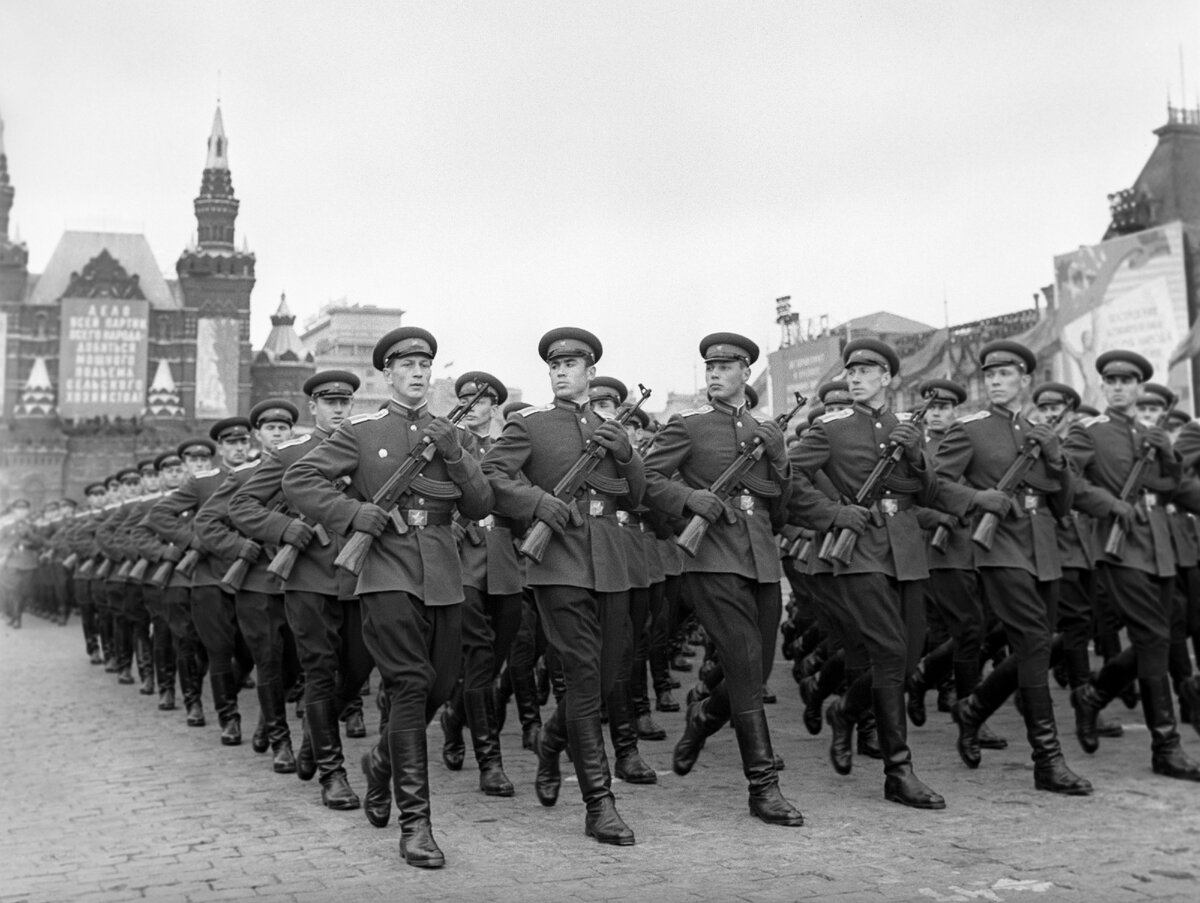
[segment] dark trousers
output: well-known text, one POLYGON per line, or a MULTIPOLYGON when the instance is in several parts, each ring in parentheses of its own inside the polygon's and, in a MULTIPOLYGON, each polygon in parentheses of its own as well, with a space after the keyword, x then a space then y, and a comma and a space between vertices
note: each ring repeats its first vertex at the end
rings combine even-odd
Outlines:
MULTIPOLYGON (((418 730, 423 731, 438 708, 448 699, 460 673, 462 648, 461 631, 461 605, 429 606, 412 594, 394 591, 365 594, 362 598, 362 628, 365 644, 379 671, 389 704, 387 733, 418 730)), ((387 749, 385 738, 382 748, 387 749)))
POLYGON ((930 596, 945 622, 950 635, 955 641, 954 660, 975 666, 979 660, 984 628, 985 616, 979 593, 977 572, 968 570, 941 569, 931 571, 929 583, 930 596))
POLYGON ((89 580, 91 598, 95 609, 96 624, 102 650, 106 660, 115 658, 112 612, 110 608, 106 582, 101 580, 89 580))
POLYGON ((75 579, 75 597, 79 612, 86 650, 89 656, 99 649, 99 634, 97 625, 96 608, 92 597, 90 580, 82 579, 75 579))
POLYGON ((141 661, 141 656, 147 654, 149 647, 149 614, 146 608, 142 585, 133 583, 108 583, 109 603, 113 619, 114 642, 118 667, 123 669, 131 666, 135 650, 139 651, 138 671, 144 671, 152 668, 152 661, 141 661))
POLYGON ((1166 675, 1170 640, 1170 623, 1172 579, 1159 577, 1136 569, 1101 562, 1099 571, 1108 593, 1109 601, 1124 623, 1137 657, 1137 677, 1142 680, 1158 679, 1166 675))
POLYGON ((463 680, 464 691, 489 687, 509 654, 514 638, 521 626, 521 613, 522 598, 520 594, 502 595, 487 594, 473 587, 464 587, 465 599, 462 608, 463 680))
POLYGON ((150 620, 150 640, 157 681, 160 691, 174 687, 176 668, 174 639, 168 626, 165 596, 165 590, 143 584, 143 594, 150 620))
POLYGON ((627 631, 629 606, 627 593, 598 593, 590 589, 570 586, 538 586, 533 589, 543 629, 563 668, 566 689, 561 706, 567 710, 557 715, 561 723, 600 717, 600 698, 606 698, 619 676, 627 631))
POLYGON ((1087 645, 1093 633, 1095 583, 1093 571, 1081 568, 1064 568, 1059 588, 1057 631, 1061 634, 1063 657, 1067 670, 1069 683, 1072 688, 1085 684, 1091 678, 1087 645))
POLYGON ((375 665, 363 636, 362 608, 359 599, 339 600, 335 595, 289 590, 285 592, 285 610, 305 677, 305 706, 329 699, 336 699, 338 711, 359 695, 360 689, 375 665))
MULTIPOLYGON (((834 578, 842 595, 844 609, 865 645, 869 657, 873 688, 879 690, 901 686, 904 681, 906 665, 908 659, 906 629, 902 610, 900 585, 895 579, 884 574, 846 574, 834 578)), ((848 657, 847 668, 851 664, 848 657)))
POLYGON ((192 618, 197 633, 208 654, 210 674, 217 676, 234 673, 239 634, 236 613, 236 605, 234 597, 224 592, 218 585, 192 587, 191 596, 192 618))
POLYGON ((733 715, 762 709, 762 686, 768 675, 773 655, 763 655, 767 649, 773 650, 776 632, 781 618, 780 586, 776 583, 761 583, 736 574, 688 573, 684 575, 684 590, 691 597, 698 618, 715 650, 722 667, 733 715))
POLYGON ((258 683, 263 684, 280 683, 285 690, 295 684, 299 674, 294 653, 289 655, 289 647, 294 647, 294 641, 286 619, 283 595, 240 590, 236 595, 235 606, 236 619, 248 646, 257 671, 258 683))
POLYGON ((1009 645, 1018 662, 1018 687, 1046 687, 1050 659, 1051 625, 1056 607, 1057 581, 1038 581, 1036 576, 1022 569, 989 567, 980 569, 979 580, 985 599, 1004 627, 1009 645))

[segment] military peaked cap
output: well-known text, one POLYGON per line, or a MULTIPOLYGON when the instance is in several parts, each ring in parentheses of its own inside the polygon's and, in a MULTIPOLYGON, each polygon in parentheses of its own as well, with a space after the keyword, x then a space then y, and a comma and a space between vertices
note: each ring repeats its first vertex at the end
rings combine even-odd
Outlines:
POLYGON ((1177 397, 1175 393, 1167 387, 1157 383, 1146 382, 1141 386, 1141 393, 1136 400, 1138 405, 1151 404, 1157 404, 1168 407, 1175 402, 1177 397))
POLYGON ((293 426, 300 415, 296 406, 288 400, 279 398, 264 399, 253 407, 250 413, 249 420, 255 429, 260 428, 263 424, 271 422, 283 422, 293 426))
POLYGON ((1032 394, 1033 403, 1038 406, 1046 404, 1066 404, 1070 410, 1077 410, 1082 402, 1080 395, 1075 389, 1065 384, 1056 382, 1048 382, 1035 387, 1032 394))
POLYGON ((419 327, 400 327, 386 334, 375 346, 372 359, 375 369, 383 371, 393 358, 420 355, 432 359, 436 357, 437 341, 431 333, 419 327))
POLYGON ((154 460, 154 465, 156 470, 160 471, 167 467, 179 465, 183 463, 181 456, 175 451, 167 451, 158 455, 154 460))
POLYGON ((613 377, 601 376, 590 381, 588 391, 590 400, 594 401, 607 398, 615 401, 618 405, 624 402, 628 395, 628 389, 621 381, 613 377))
POLYGON ((920 384, 919 391, 920 396, 928 400, 933 400, 947 402, 953 405, 959 405, 967 400, 967 392, 964 387, 950 380, 944 379, 929 379, 920 384))
POLYGON ((835 380, 821 384, 818 388, 816 393, 819 401, 824 405, 833 404, 852 404, 853 400, 847 382, 843 380, 835 380))
POLYGON ((600 360, 603 350, 600 340, 589 331, 575 327, 560 327, 551 330, 544 334, 538 344, 539 355, 547 362, 561 357, 581 357, 589 360, 594 364, 600 360))
POLYGON ((351 398, 361 385, 359 377, 350 371, 338 370, 327 370, 315 374, 305 381, 302 388, 306 395, 313 398, 319 397, 336 398, 351 398))
POLYGON ((985 370, 999 366, 1017 366, 1026 374, 1032 374, 1037 366, 1037 358, 1031 349, 1020 343, 1007 340, 1000 340, 987 343, 981 350, 979 360, 981 369, 985 370))
POLYGON ((1152 364, 1143 356, 1135 352, 1127 350, 1112 350, 1099 355, 1096 361, 1096 369, 1101 376, 1118 375, 1132 375, 1140 382, 1145 382, 1150 380, 1154 372, 1152 364))
POLYGON ((887 368, 890 374, 894 376, 899 372, 900 366, 899 358, 894 349, 880 340, 868 338, 863 338, 848 342, 843 350, 843 363, 846 368, 856 364, 868 364, 887 368))
POLYGON ((480 380, 486 382, 488 386, 487 396, 491 397, 496 404, 502 404, 508 399, 508 393, 506 387, 499 379, 484 371, 470 371, 461 375, 455 382, 455 392, 457 397, 471 397, 478 391, 478 384, 480 380))
POLYGON ((185 440, 179 444, 176 450, 181 457, 194 456, 207 457, 211 457, 215 454, 216 448, 215 444, 210 439, 203 437, 194 437, 185 440))
POLYGON ((699 350, 702 358, 706 361, 739 361, 748 366, 756 362, 759 355, 759 349, 756 343, 744 336, 729 332, 719 332, 707 335, 700 341, 699 350))
POLYGON ((251 425, 249 419, 242 417, 230 417, 217 422, 210 428, 209 435, 212 440, 219 442, 223 440, 245 437, 249 437, 251 425))

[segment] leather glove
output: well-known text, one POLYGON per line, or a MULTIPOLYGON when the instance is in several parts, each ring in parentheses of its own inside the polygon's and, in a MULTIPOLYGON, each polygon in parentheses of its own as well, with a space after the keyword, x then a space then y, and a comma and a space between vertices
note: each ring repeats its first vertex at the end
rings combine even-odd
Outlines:
POLYGON ((685 503, 686 509, 703 517, 711 523, 715 523, 723 516, 725 509, 724 503, 717 495, 708 490, 702 489, 695 489, 689 495, 685 503))
POLYGON ((920 460, 923 441, 923 435, 921 430, 917 425, 906 421, 898 424, 890 433, 889 440, 904 449, 905 455, 909 461, 914 463, 920 460))
POLYGON ((952 514, 944 513, 939 513, 937 520, 937 525, 943 527, 949 530, 956 530, 962 525, 958 517, 952 514))
POLYGON ((1045 424, 1040 424, 1033 427, 1027 438, 1041 446, 1042 458, 1051 469, 1058 471, 1065 469, 1066 463, 1061 448, 1061 442, 1059 437, 1052 428, 1045 424))
POLYGON ((860 536, 866 529, 870 521, 870 512, 867 508, 856 505, 843 505, 837 512, 834 518, 832 526, 837 529, 848 529, 860 536))
POLYGON ((1171 459, 1173 456, 1173 448, 1168 433, 1161 427, 1155 427, 1148 432, 1144 440, 1146 444, 1154 448, 1157 452, 1160 458, 1171 459))
POLYGON ((263 548, 258 543, 251 539, 243 539, 237 554, 237 558, 243 559, 251 562, 257 560, 263 548))
POLYGON ((303 549, 311 542, 314 536, 314 529, 309 525, 298 519, 293 519, 284 530, 281 537, 281 543, 303 549))
POLYGON ((1002 519, 1009 514, 1013 506, 1013 501, 1009 495, 997 489, 978 490, 974 498, 975 507, 983 511, 991 513, 1002 519))
POLYGON ((430 422, 424 430, 425 441, 433 444, 443 459, 447 461, 458 461, 463 452, 458 428, 447 419, 439 417, 430 422))
POLYGON ((360 506, 353 518, 351 525, 352 529, 357 532, 364 532, 376 537, 380 536, 384 530, 389 520, 387 512, 382 508, 370 502, 364 502, 360 506))
POLYGON ((534 517, 544 522, 557 534, 562 534, 571 519, 571 506, 549 493, 545 493, 539 500, 534 511, 534 517))
POLYGON ((784 434, 775 422, 771 420, 758 425, 754 434, 755 438, 760 439, 766 455, 771 464, 778 469, 784 469, 787 464, 786 441, 784 434))
POLYGON ((624 427, 614 421, 606 421, 596 428, 593 437, 599 445, 610 453, 616 463, 623 465, 630 463, 633 455, 633 451, 624 427))
POLYGON ((1133 531, 1137 518, 1137 508, 1128 502, 1118 500, 1115 504, 1112 513, 1115 518, 1126 532, 1133 531))

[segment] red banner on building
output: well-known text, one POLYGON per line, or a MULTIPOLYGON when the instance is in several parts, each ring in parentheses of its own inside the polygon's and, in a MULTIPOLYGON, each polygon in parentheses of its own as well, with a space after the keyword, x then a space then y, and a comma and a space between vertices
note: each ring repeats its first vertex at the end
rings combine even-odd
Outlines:
POLYGON ((94 417, 135 417, 143 412, 146 396, 149 302, 144 300, 78 299, 64 298, 61 303, 61 334, 59 376, 59 414, 66 419, 86 419, 94 417))

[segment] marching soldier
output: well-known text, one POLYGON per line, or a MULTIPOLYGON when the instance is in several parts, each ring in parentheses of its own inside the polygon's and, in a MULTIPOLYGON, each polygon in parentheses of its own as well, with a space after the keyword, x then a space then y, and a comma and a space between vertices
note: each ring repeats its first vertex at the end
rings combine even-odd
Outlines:
POLYGON ((615 509, 619 500, 636 507, 644 492, 643 466, 622 428, 591 411, 588 387, 603 349, 599 339, 588 331, 564 326, 546 333, 539 342, 539 355, 547 362, 554 401, 546 406, 526 408, 512 416, 482 464, 496 496, 496 513, 525 522, 544 521, 555 533, 540 563, 531 561, 526 572, 548 641, 559 656, 565 673, 566 689, 562 702, 543 726, 538 745, 537 795, 544 806, 556 804, 561 783, 559 756, 569 741, 580 790, 586 804, 585 833, 602 843, 630 846, 636 838, 616 810, 602 734, 600 700, 609 695, 620 674, 628 615, 627 561, 615 509), (588 480, 588 491, 567 502, 556 497, 553 489, 581 455, 587 442, 593 438, 605 454, 588 480))
POLYGON ((83 562, 88 559, 94 538, 95 525, 105 503, 107 491, 103 482, 94 482, 86 485, 83 492, 88 506, 76 513, 74 526, 69 537, 69 556, 73 555, 77 562, 72 570, 75 600, 79 611, 86 649, 91 665, 104 665, 104 656, 101 650, 100 635, 97 623, 96 603, 92 595, 90 578, 83 569, 83 562))
POLYGON ((902 597, 919 593, 928 574, 925 549, 914 506, 931 506, 936 496, 937 479, 923 451, 921 428, 910 422, 901 423, 887 405, 887 389, 899 369, 899 358, 893 348, 877 340, 863 339, 848 343, 842 353, 854 406, 817 419, 792 451, 793 495, 790 522, 824 531, 849 529, 858 536, 849 564, 835 563, 834 575, 850 634, 860 636, 869 656, 871 673, 850 683, 844 700, 830 703, 837 718, 829 720, 836 733, 846 735, 833 749, 843 748, 848 759, 848 728, 872 704, 885 765, 885 799, 918 808, 943 810, 946 802, 914 775, 908 743, 903 691, 908 657, 902 597), (883 453, 892 446, 904 450, 878 504, 869 509, 852 502, 883 453), (841 500, 834 500, 813 482, 821 472, 827 477, 841 500))
POLYGON ((35 535, 35 531, 29 518, 31 506, 26 499, 18 499, 12 503, 5 515, 5 521, 0 528, 0 551, 5 555, 0 563, 0 588, 3 592, 6 618, 9 626, 19 630, 22 623, 22 614, 33 593, 33 576, 36 568, 37 552, 41 544, 35 535))
POLYGON ((960 698, 953 713, 960 732, 958 751, 968 767, 977 768, 980 762, 978 732, 983 723, 1015 689, 1019 692, 1033 758, 1036 789, 1071 795, 1091 795, 1093 786, 1067 768, 1059 743, 1048 681, 1052 624, 1050 620, 1062 571, 1058 555, 1057 520, 1070 514, 1074 486, 1057 434, 1046 423, 1034 426, 1019 413, 1037 363, 1034 352, 1014 341, 996 341, 984 346, 979 356, 990 407, 952 425, 938 446, 934 464, 943 481, 940 505, 961 518, 986 511, 1000 518, 990 548, 976 544, 974 553, 980 591, 1004 627, 1013 653, 967 696, 960 698), (1021 454, 1034 455, 1032 444, 1038 447, 1035 461, 1012 492, 997 490, 997 484, 1021 454))
POLYGON ((728 721, 732 721, 749 787, 749 812, 768 824, 803 826, 803 814, 781 793, 762 696, 769 665, 763 653, 772 646, 781 615, 780 581, 782 576, 772 523, 781 522, 790 490, 791 471, 782 430, 772 421, 752 415, 746 405, 746 386, 759 352, 754 342, 734 333, 714 333, 701 340, 698 351, 704 360, 710 404, 675 416, 657 433, 646 460, 648 503, 674 517, 702 516, 710 524, 694 559, 684 561, 684 591, 690 596, 699 619, 720 660, 724 676, 705 699, 689 704, 685 732, 674 750, 673 768, 681 776, 690 772, 706 739, 728 721), (708 489, 748 443, 758 439, 766 452, 742 479, 728 502, 708 489))
MULTIPOLYGON (((392 781, 401 824, 400 855, 409 865, 428 868, 442 867, 446 861, 431 832, 426 726, 458 680, 461 662, 462 572, 451 526, 454 510, 476 522, 492 510, 492 492, 469 449, 474 443, 469 433, 428 412, 426 401, 437 343, 429 331, 404 326, 384 336, 374 348, 373 363, 390 385, 391 401, 378 412, 352 417, 318 447, 293 463, 284 476, 283 488, 289 503, 312 523, 320 522, 337 533, 364 532, 373 536, 356 589, 362 600, 364 640, 380 672, 388 701, 388 723, 368 776, 368 798, 385 799, 388 777, 392 781), (346 476, 358 498, 371 500, 408 457, 421 455, 431 444, 436 452, 391 512, 343 493, 331 483, 346 476)), ((373 824, 385 824, 380 805, 367 809, 373 824)))
POLYGON ((1097 543, 1106 544, 1112 527, 1119 524, 1126 537, 1119 555, 1105 549, 1097 565, 1111 602, 1125 622, 1133 645, 1106 663, 1096 678, 1072 692, 1079 740, 1086 753, 1097 750, 1096 718, 1101 709, 1136 676, 1151 740, 1153 773, 1200 782, 1200 766, 1184 753, 1178 732, 1168 673, 1171 599, 1175 562, 1164 503, 1178 490, 1182 462, 1163 427, 1148 428, 1136 420, 1135 406, 1142 387, 1153 375, 1152 365, 1136 352, 1117 350, 1101 354, 1096 362, 1108 408, 1104 414, 1072 425, 1064 449, 1079 477, 1076 507, 1094 517, 1097 543), (1153 458, 1131 498, 1121 497, 1124 484, 1140 457, 1153 458))
POLYGON ((337 714, 356 696, 374 665, 363 639, 361 606, 355 591, 355 577, 333 564, 346 539, 342 534, 325 532, 324 527, 297 514, 292 506, 279 507, 283 476, 292 463, 312 451, 350 416, 360 379, 348 371, 330 370, 314 374, 303 386, 315 425, 313 433, 283 442, 267 454, 230 501, 229 512, 234 525, 252 539, 274 546, 293 546, 300 554, 283 584, 285 608, 305 675, 304 735, 297 763, 297 776, 306 781, 319 774, 323 805, 340 810, 358 809, 360 801, 348 782, 337 714))

